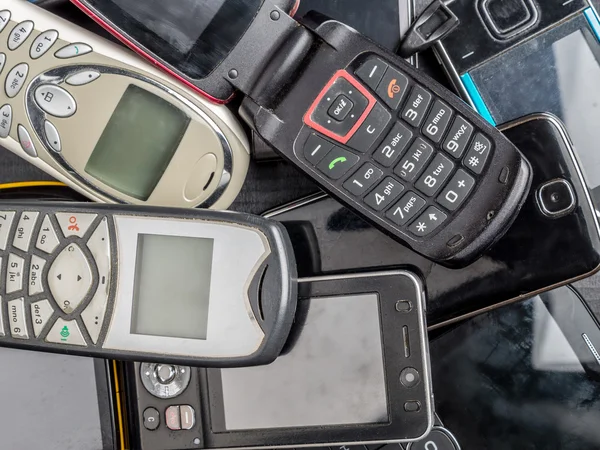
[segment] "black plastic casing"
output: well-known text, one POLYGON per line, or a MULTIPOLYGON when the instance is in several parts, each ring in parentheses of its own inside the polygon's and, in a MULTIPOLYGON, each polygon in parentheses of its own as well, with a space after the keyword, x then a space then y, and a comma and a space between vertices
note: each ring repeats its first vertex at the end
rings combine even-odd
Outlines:
MULTIPOLYGON (((477 258, 507 231, 524 201, 530 185, 530 165, 513 144, 451 92, 404 61, 340 22, 328 20, 313 28, 314 42, 305 60, 293 73, 288 83, 278 90, 271 84, 268 97, 256 91, 245 98, 240 110, 241 115, 259 135, 289 161, 314 180, 328 193, 381 230, 415 251, 441 264, 448 266, 464 266, 477 258), (312 131, 302 120, 317 97, 337 71, 345 69, 351 74, 369 55, 378 55, 440 97, 477 128, 483 131, 493 141, 494 151, 486 170, 477 183, 470 197, 451 220, 433 234, 422 238, 418 238, 373 215, 369 209, 344 190, 333 186, 328 179, 304 159, 302 153, 304 145, 312 131), (502 170, 508 170, 509 176, 505 184, 499 180, 502 170)), ((264 78, 268 79, 281 70, 282 62, 277 60, 265 70, 264 78)), ((388 134, 385 129, 376 144, 388 134)))
POLYGON ((134 441, 145 450, 166 450, 200 448, 257 448, 319 446, 323 448, 347 445, 383 444, 392 441, 408 441, 422 438, 430 431, 434 423, 433 396, 431 389, 428 342, 425 319, 425 297, 424 286, 415 274, 405 271, 386 271, 382 272, 365 272, 300 280, 298 284, 299 297, 297 318, 284 353, 292 353, 295 339, 303 330, 305 314, 312 298, 377 293, 379 298, 379 312, 389 421, 380 423, 290 427, 225 431, 224 426, 223 399, 220 369, 193 369, 189 387, 176 398, 159 399, 151 395, 144 387, 140 378, 140 363, 127 364, 126 369, 129 403, 132 413, 132 427, 135 431, 134 441), (191 430, 171 431, 162 423, 156 431, 145 430, 142 411, 150 407, 155 408, 163 414, 169 405, 191 405, 196 412, 197 425, 191 430), (419 371, 421 378, 420 383, 411 388, 402 387, 399 373, 406 367, 413 367, 419 371), (422 408, 417 412, 406 412, 403 405, 407 401, 419 401, 422 408), (410 301, 413 307, 409 312, 401 312, 395 308, 399 299, 410 301), (403 327, 407 328, 411 356, 405 357, 403 327), (200 440, 198 444, 192 444, 196 437, 200 440))
MULTIPOLYGON (((98 204, 92 203, 71 203, 4 201, 0 204, 0 211, 17 211, 13 222, 7 250, 0 252, 3 264, 8 260, 8 254, 13 253, 25 259, 23 275, 24 289, 10 294, 6 294, 6 283, 0 285, 5 335, 0 338, 0 346, 119 360, 158 362, 200 367, 235 367, 268 364, 278 357, 287 339, 295 316, 297 300, 297 271, 290 239, 284 227, 275 221, 244 213, 208 210, 98 204), (93 345, 80 314, 90 302, 99 284, 96 266, 92 262, 93 284, 82 303, 70 314, 66 314, 54 303, 47 279, 50 267, 62 249, 71 243, 77 243, 90 262, 94 260, 85 243, 104 217, 118 215, 190 220, 202 220, 251 228, 262 235, 268 243, 270 252, 248 284, 248 297, 258 324, 266 335, 261 345, 253 354, 229 358, 203 358, 103 349, 102 344, 108 331, 113 311, 118 280, 119 256, 117 252, 115 228, 112 221, 108 220, 111 243, 112 272, 107 310, 97 344, 93 345), (35 241, 46 213, 51 216, 58 212, 91 213, 98 215, 82 239, 77 237, 60 238, 60 244, 50 256, 35 247, 35 241), (79 327, 89 345, 85 347, 48 343, 43 339, 58 316, 68 321, 76 318, 79 327), (25 301, 25 312, 30 338, 26 340, 11 338, 9 318, 6 309, 7 301, 23 297, 25 301), (10 245, 22 211, 36 211, 40 213, 36 223, 28 252, 24 252, 10 245), (38 339, 34 337, 30 309, 31 303, 46 298, 52 303, 55 310, 38 339), (29 282, 30 258, 35 253, 46 260, 42 280, 44 292, 33 296, 26 295, 29 282)), ((235 268, 236 255, 234 251, 231 255, 231 269, 235 268)), ((60 228, 53 222, 56 232, 60 235, 60 228)), ((6 270, 2 269, 2 275, 6 277, 6 270)))
POLYGON ((333 199, 320 194, 271 211, 266 216, 281 221, 287 228, 296 251, 299 273, 301 277, 357 270, 404 267, 421 275, 428 289, 427 318, 430 330, 514 301, 520 300, 591 275, 600 269, 600 235, 597 216, 571 143, 561 121, 545 113, 526 117, 502 127, 504 134, 523 151, 533 166, 533 181, 531 190, 523 207, 510 230, 478 260, 466 268, 453 270, 434 263, 389 238, 333 199), (563 178, 568 181, 574 189, 577 200, 576 207, 568 214, 553 218, 544 215, 539 206, 537 195, 540 187, 549 181, 563 178))

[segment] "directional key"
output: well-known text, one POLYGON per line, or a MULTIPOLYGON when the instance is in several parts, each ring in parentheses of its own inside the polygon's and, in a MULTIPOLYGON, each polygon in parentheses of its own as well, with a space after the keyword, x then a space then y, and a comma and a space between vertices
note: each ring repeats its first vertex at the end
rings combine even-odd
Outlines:
POLYGON ((63 249, 51 266, 48 273, 48 283, 53 297, 57 304, 65 313, 69 314, 75 310, 84 299, 91 288, 92 282, 92 274, 90 266, 80 247, 76 244, 72 243, 63 249))

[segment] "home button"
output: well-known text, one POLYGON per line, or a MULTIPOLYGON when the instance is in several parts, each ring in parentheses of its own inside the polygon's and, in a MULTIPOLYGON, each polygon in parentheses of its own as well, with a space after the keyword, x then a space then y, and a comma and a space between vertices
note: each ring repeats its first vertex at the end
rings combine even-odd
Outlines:
POLYGON ((532 0, 480 0, 479 9, 481 14, 488 29, 495 38, 502 40, 507 40, 524 31, 530 28, 537 23, 539 15, 537 8, 532 0))

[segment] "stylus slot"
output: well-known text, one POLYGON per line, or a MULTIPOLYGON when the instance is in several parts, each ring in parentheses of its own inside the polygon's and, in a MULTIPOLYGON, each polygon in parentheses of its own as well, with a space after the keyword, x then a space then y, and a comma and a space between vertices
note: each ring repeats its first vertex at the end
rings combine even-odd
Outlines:
POLYGON ((404 356, 407 358, 411 357, 410 356, 410 340, 408 328, 407 326, 403 326, 403 332, 404 352, 404 356))

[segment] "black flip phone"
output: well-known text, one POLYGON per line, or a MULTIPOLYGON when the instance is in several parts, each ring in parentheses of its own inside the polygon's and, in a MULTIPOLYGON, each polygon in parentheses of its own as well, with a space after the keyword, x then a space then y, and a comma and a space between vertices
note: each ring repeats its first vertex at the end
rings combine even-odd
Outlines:
POLYGON ((537 113, 502 127, 503 131, 530 161, 533 167, 533 184, 529 195, 518 217, 506 235, 480 259, 466 268, 454 270, 435 264, 387 237, 332 199, 320 194, 271 211, 266 216, 281 221, 288 229, 298 260, 298 270, 301 277, 352 270, 387 267, 406 267, 421 273, 428 290, 428 325, 432 329, 507 303, 526 298, 535 294, 590 275, 600 268, 600 233, 595 212, 571 143, 561 122, 553 116, 537 113))
MULTIPOLYGON (((493 125, 506 123, 524 115, 542 111, 554 114, 564 122, 573 141, 595 203, 600 205, 600 154, 597 150, 597 126, 600 116, 597 106, 600 96, 597 84, 600 74, 600 20, 598 14, 600 3, 596 0, 541 1, 527 0, 454 0, 447 4, 462 24, 435 46, 438 57, 460 95, 493 125)), ((422 8, 432 0, 418 0, 417 10, 422 8)))
POLYGON ((583 300, 572 287, 566 286, 545 293, 524 302, 509 305, 468 320, 430 342, 437 414, 465 449, 505 450, 514 449, 526 450, 549 449, 574 450, 594 450, 600 448, 600 432, 597 426, 597 419, 600 409, 600 325, 583 300))

